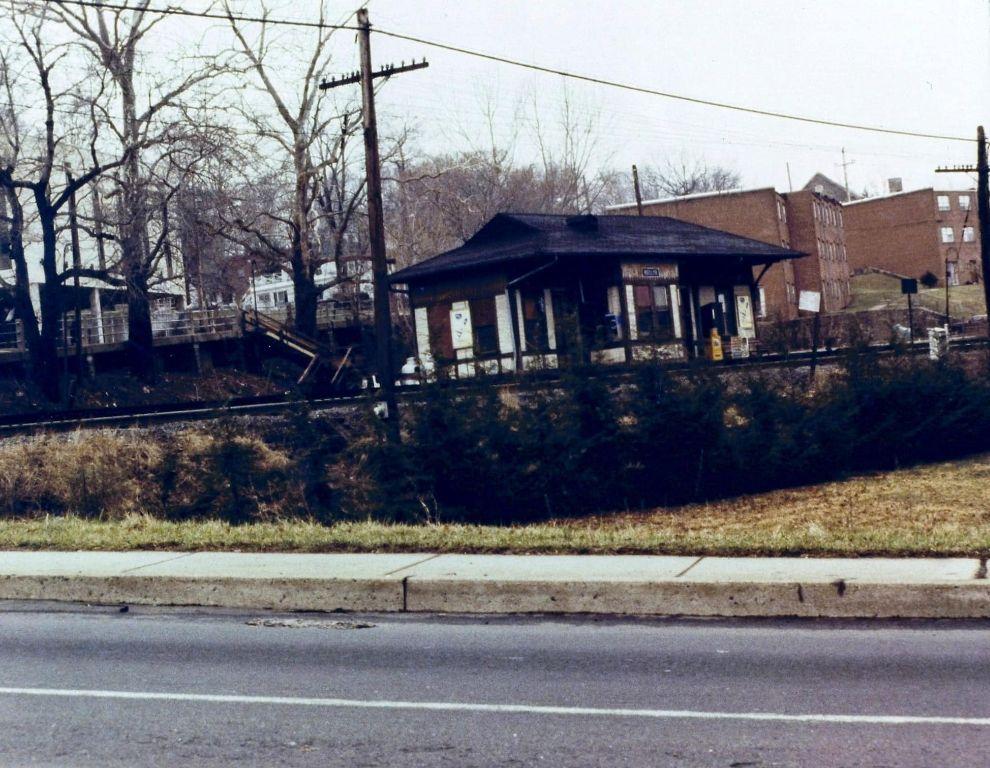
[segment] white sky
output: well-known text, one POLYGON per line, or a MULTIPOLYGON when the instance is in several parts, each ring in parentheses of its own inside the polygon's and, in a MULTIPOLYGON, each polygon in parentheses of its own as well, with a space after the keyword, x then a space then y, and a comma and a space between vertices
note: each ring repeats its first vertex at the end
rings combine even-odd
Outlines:
MULTIPOLYGON (((990 0, 507 0, 368 0, 371 22, 377 27, 553 67, 700 98, 841 121, 970 137, 980 121, 990 124, 990 0)), ((430 69, 404 74, 383 85, 378 101, 383 134, 405 123, 416 127, 418 145, 426 151, 454 151, 485 142, 484 102, 488 97, 497 103, 495 122, 500 141, 517 134, 517 160, 532 160, 532 105, 535 100, 543 122, 552 122, 566 90, 581 115, 598 118, 595 133, 598 162, 623 169, 685 157, 739 169, 745 186, 773 185, 788 190, 787 163, 796 189, 818 170, 842 182, 841 148, 846 147, 850 188, 883 192, 887 177, 902 176, 906 189, 930 185, 965 188, 976 183, 967 175, 933 174, 936 165, 974 163, 975 143, 895 137, 766 118, 581 83, 377 35, 373 37, 374 65, 427 56, 430 69), (531 106, 520 121, 516 108, 521 100, 531 106)), ((146 41, 143 64, 153 71, 182 50, 208 52, 233 44, 224 22, 173 17, 156 28, 146 41)), ((290 84, 310 51, 313 30, 282 28, 277 31, 283 63, 277 74, 290 84)), ((319 0, 268 0, 273 17, 316 20, 319 0)), ((356 67, 354 33, 342 30, 334 35, 335 73, 356 67)), ((340 21, 356 8, 358 0, 328 0, 328 19, 340 21)), ((259 14, 259 0, 231 0, 245 14, 259 14)), ((207 0, 182 0, 184 9, 206 8, 207 0)), ((258 108, 269 108, 267 99, 258 97, 258 108)))
MULTIPOLYGON (((990 123, 990 8, 986 0, 717 0, 485 2, 478 0, 372 0, 369 7, 372 24, 422 37, 669 92, 783 112, 939 134, 974 136, 978 122, 990 123)), ((967 175, 934 175, 935 165, 975 162, 975 144, 893 137, 759 117, 573 82, 567 86, 579 102, 600 108, 599 146, 621 168, 684 155, 737 167, 748 187, 769 184, 787 190, 787 162, 797 189, 817 170, 842 181, 840 148, 848 150, 850 187, 882 190, 888 176, 902 176, 907 188, 931 185, 967 187, 974 183, 967 175)), ((548 104, 560 99, 563 79, 476 60, 379 36, 373 40, 376 62, 428 55, 431 69, 398 77, 382 93, 390 112, 414 116, 425 138, 442 136, 449 121, 475 119, 481 87, 493 89, 505 105, 504 121, 511 121, 511 103, 527 91, 548 104)))

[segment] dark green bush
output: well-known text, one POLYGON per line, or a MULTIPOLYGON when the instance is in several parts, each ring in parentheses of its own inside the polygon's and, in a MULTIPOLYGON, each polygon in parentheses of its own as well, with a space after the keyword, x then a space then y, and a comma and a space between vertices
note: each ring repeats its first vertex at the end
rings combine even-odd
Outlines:
POLYGON ((494 388, 463 389, 443 384, 425 389, 417 406, 410 408, 403 445, 393 447, 375 439, 365 467, 376 500, 368 511, 386 510, 390 519, 420 518, 506 523, 621 509, 670 505, 830 480, 846 474, 961 456, 990 449, 990 386, 953 365, 895 356, 881 360, 862 350, 851 353, 842 371, 821 372, 818 386, 809 391, 805 373, 742 376, 706 367, 670 375, 656 365, 645 365, 623 380, 573 370, 552 386, 521 386, 515 403, 504 403, 494 388))

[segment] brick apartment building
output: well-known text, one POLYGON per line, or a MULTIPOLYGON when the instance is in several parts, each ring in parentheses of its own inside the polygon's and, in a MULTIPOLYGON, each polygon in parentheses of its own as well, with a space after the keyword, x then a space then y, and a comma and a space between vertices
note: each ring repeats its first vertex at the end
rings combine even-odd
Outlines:
MULTIPOLYGON (((781 194, 771 187, 755 189, 705 193, 661 200, 643 201, 643 215, 662 215, 718 229, 808 254, 805 258, 773 264, 759 279, 761 316, 784 320, 798 317, 797 304, 800 290, 821 291, 823 311, 838 311, 848 305, 850 296, 842 207, 836 199, 808 190, 781 194)), ((608 207, 607 213, 628 213, 636 208, 634 203, 608 207)))
POLYGON ((928 271, 942 282, 947 280, 950 285, 980 282, 980 238, 975 191, 945 191, 926 188, 851 202, 843 206, 850 269, 855 273, 874 267, 918 279, 928 271))

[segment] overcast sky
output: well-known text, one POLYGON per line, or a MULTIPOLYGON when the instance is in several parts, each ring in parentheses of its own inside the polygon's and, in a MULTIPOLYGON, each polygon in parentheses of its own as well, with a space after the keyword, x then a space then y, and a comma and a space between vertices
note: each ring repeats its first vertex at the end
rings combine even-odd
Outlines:
MULTIPOLYGON (((990 123, 990 8, 987 0, 721 0, 484 2, 480 0, 374 0, 368 5, 372 24, 426 38, 674 93, 782 112, 938 134, 973 136, 979 121, 990 123)), ((667 155, 697 157, 738 168, 747 186, 773 185, 787 190, 787 162, 797 189, 817 170, 842 181, 841 148, 847 149, 850 186, 881 191, 888 176, 902 176, 907 188, 936 184, 969 187, 970 177, 933 174, 935 165, 975 162, 975 144, 895 137, 805 125, 571 82, 567 89, 584 107, 600 109, 599 146, 619 166, 660 161, 667 155)), ((389 112, 414 118, 425 138, 444 136, 456 120, 479 122, 479 93, 486 88, 498 95, 505 123, 512 122, 512 101, 527 93, 546 104, 548 117, 564 88, 563 78, 520 70, 378 36, 374 41, 377 62, 427 54, 431 68, 394 79, 382 93, 389 112)))
MULTIPOLYGON (((799 115, 971 138, 980 120, 990 125, 990 0, 609 0, 369 0, 370 21, 377 27, 498 55, 688 96, 799 115)), ((485 142, 484 103, 494 101, 497 139, 506 143, 515 135, 518 161, 531 160, 534 104, 543 123, 553 123, 566 92, 581 121, 593 123, 598 162, 621 168, 684 158, 731 166, 741 172, 745 186, 773 185, 786 192, 790 179, 798 189, 818 170, 842 182, 841 149, 846 148, 850 188, 881 193, 889 176, 903 177, 906 189, 932 185, 967 188, 976 182, 967 175, 934 175, 935 166, 975 162, 975 143, 887 136, 756 116, 573 81, 377 35, 372 38, 375 65, 427 56, 430 68, 398 76, 382 87, 379 106, 383 134, 403 123, 416 127, 418 145, 428 151, 454 150, 485 142), (518 103, 529 105, 520 117, 518 103)), ((201 41, 206 50, 231 44, 231 33, 223 22, 177 18, 156 27, 145 48, 148 63, 201 41)), ((278 73, 287 84, 296 76, 291 63, 304 64, 314 31, 281 27, 278 32, 286 62, 278 73)), ((317 0, 268 0, 273 17, 316 20, 317 0)), ((354 33, 342 30, 334 35, 335 71, 342 72, 357 66, 354 33)), ((328 19, 340 21, 356 8, 356 0, 328 0, 328 19)), ((232 0, 247 15, 261 12, 259 0, 232 0)), ((207 7, 207 0, 182 0, 190 11, 207 7)))

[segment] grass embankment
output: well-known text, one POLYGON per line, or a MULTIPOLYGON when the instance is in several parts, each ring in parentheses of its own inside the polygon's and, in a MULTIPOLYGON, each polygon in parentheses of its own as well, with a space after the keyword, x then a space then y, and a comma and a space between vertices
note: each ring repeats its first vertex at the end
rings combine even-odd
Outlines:
POLYGON ((301 552, 385 552, 424 551, 453 553, 658 554, 872 556, 974 556, 990 554, 990 454, 976 458, 866 476, 833 483, 754 495, 715 503, 637 513, 624 513, 572 521, 506 527, 451 524, 394 525, 372 522, 347 522, 329 526, 297 521, 232 525, 220 522, 167 522, 139 515, 104 522, 71 516, 0 521, 0 549, 110 550, 145 549, 301 552))
MULTIPOLYGON (((854 312, 878 309, 907 309, 907 297, 901 293, 900 279, 877 273, 867 273, 850 278, 851 304, 843 311, 854 312)), ((949 311, 952 316, 958 318, 966 318, 986 312, 985 302, 982 285, 961 285, 949 287, 949 311)), ((913 300, 914 306, 940 313, 945 312, 945 284, 927 290, 919 284, 919 289, 913 300)))

